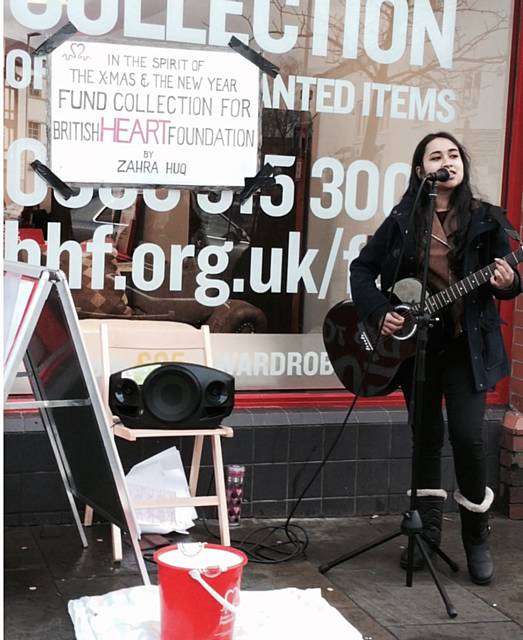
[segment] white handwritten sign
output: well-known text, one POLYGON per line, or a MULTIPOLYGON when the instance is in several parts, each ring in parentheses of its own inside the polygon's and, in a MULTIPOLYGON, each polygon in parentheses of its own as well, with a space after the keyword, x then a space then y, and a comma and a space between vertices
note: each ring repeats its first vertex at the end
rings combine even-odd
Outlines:
POLYGON ((73 41, 68 41, 51 53, 49 108, 49 153, 51 170, 66 182, 84 184, 198 186, 244 186, 244 177, 253 177, 258 171, 260 97, 260 73, 257 67, 233 51, 178 49, 73 41))

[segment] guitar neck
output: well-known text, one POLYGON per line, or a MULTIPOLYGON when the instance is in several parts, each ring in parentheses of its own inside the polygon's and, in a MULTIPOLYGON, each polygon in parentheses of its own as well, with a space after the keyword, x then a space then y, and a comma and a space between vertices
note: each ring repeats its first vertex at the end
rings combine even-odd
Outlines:
MULTIPOLYGON (((497 264, 494 262, 469 275, 445 289, 438 292, 428 297, 425 304, 427 311, 432 314, 458 300, 482 285, 488 282, 493 275, 497 264)), ((523 261, 523 245, 503 258, 511 267, 515 268, 519 263, 523 261)), ((417 305, 419 311, 420 305, 417 305)))

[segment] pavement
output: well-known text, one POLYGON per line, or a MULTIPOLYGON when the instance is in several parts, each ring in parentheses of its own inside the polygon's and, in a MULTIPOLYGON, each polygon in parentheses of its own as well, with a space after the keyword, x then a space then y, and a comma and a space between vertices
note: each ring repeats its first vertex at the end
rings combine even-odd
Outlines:
MULTIPOLYGON (((405 586, 406 573, 399 566, 399 554, 408 539, 401 535, 358 556, 340 563, 322 574, 318 568, 364 545, 400 530, 402 516, 298 519, 294 521, 306 530, 309 540, 305 555, 276 565, 250 561, 243 571, 242 590, 321 587, 324 598, 369 640, 523 640, 523 521, 515 521, 496 514, 492 515, 491 547, 497 566, 496 578, 489 586, 476 586, 469 580, 460 539, 458 513, 445 514, 442 549, 461 566, 456 574, 439 559, 435 560, 438 575, 458 614, 456 618, 450 618, 435 583, 427 570, 415 572, 412 587, 405 586)), ((98 595, 142 583, 131 548, 126 546, 122 563, 112 563, 109 525, 97 524, 86 529, 89 546, 83 550, 76 527, 68 525, 49 525, 9 528, 4 531, 4 637, 8 640, 67 640, 75 638, 73 626, 67 612, 67 601, 87 595, 98 595)), ((238 541, 259 527, 281 524, 283 521, 243 519, 238 527, 231 529, 233 539, 238 541)), ((217 527, 211 522, 206 528, 200 522, 191 531, 189 539, 215 541, 211 534, 217 527)), ((152 582, 157 583, 155 566, 148 562, 152 582)), ((188 536, 168 536, 171 542, 188 541, 188 536)))

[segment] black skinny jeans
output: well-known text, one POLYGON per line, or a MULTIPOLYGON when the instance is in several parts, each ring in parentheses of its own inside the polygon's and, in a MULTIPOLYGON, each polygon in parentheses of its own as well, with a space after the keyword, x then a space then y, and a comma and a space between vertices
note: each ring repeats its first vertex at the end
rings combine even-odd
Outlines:
MULTIPOLYGON (((481 503, 485 496, 487 475, 486 452, 482 434, 486 397, 486 393, 475 391, 466 336, 463 334, 438 352, 428 351, 426 361, 426 381, 423 387, 421 418, 418 435, 419 448, 417 470, 417 489, 441 489, 441 453, 444 442, 444 424, 441 399, 445 398, 449 438, 453 450, 455 471, 459 489, 463 496, 475 504, 481 503)), ((401 373, 402 389, 408 406, 410 401, 412 385, 413 359, 403 364, 401 373)))

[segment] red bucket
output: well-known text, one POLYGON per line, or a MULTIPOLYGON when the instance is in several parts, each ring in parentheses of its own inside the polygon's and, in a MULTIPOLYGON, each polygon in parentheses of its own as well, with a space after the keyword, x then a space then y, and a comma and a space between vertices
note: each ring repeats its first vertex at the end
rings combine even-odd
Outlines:
POLYGON ((241 575, 243 566, 248 562, 244 553, 231 547, 202 543, 190 543, 169 546, 161 549, 153 555, 158 567, 161 609, 161 640, 232 640, 236 608, 239 603, 241 575))

